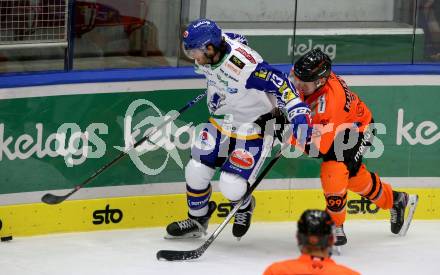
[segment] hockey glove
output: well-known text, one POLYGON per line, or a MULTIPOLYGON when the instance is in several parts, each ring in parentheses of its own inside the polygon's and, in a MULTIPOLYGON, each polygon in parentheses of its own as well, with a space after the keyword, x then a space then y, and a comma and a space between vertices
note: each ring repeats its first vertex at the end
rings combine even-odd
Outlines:
POLYGON ((299 145, 305 145, 311 138, 313 128, 311 122, 311 111, 307 104, 301 102, 288 109, 288 118, 292 126, 293 134, 299 145))

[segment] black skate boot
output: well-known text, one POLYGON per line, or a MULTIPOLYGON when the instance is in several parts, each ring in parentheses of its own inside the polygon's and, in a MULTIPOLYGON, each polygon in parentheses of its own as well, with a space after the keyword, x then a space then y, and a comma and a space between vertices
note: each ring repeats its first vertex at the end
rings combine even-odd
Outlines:
POLYGON ((248 230, 250 226, 254 208, 255 208, 255 200, 254 196, 252 196, 251 201, 248 206, 244 209, 240 209, 236 212, 233 226, 232 230, 233 234, 233 236, 237 237, 239 241, 243 235, 244 236, 248 230))
POLYGON ((207 233, 206 231, 208 226, 209 220, 211 216, 215 210, 217 206, 214 201, 210 201, 208 205, 208 213, 204 216, 200 217, 196 217, 188 214, 189 218, 185 220, 174 222, 168 225, 166 229, 167 233, 168 233, 165 237, 165 239, 175 239, 194 238, 198 238, 202 236, 202 234, 206 235, 207 233))
POLYGON ((403 192, 401 192, 393 191, 393 205, 391 209, 390 210, 391 217, 390 218, 391 228, 391 232, 398 235, 404 223, 405 217, 405 210, 408 203, 408 201, 409 197, 407 193, 403 192))
POLYGON ((418 195, 409 195, 405 192, 401 192, 393 191, 393 206, 390 210, 391 218, 390 217, 391 227, 391 232, 398 235, 405 236, 408 230, 414 214, 418 201, 418 195), (405 211, 408 207, 408 212, 405 218, 405 211))
POLYGON ((336 241, 334 245, 337 246, 341 246, 346 244, 347 243, 347 239, 343 228, 343 225, 339 226, 338 225, 335 229, 335 233, 336 241))

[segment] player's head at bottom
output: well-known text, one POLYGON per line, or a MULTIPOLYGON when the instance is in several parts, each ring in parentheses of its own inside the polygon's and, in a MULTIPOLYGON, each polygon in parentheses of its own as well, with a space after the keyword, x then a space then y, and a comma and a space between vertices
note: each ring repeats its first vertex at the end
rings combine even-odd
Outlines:
POLYGON ((325 211, 313 209, 311 210, 307 210, 303 212, 297 224, 297 235, 298 244, 302 253, 304 253, 322 257, 327 257, 330 255, 330 251, 335 241, 334 231, 335 225, 329 214, 325 211))

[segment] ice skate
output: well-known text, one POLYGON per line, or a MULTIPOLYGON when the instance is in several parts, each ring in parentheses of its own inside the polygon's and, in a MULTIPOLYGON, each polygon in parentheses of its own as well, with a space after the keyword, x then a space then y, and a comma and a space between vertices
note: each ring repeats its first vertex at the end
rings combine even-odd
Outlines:
POLYGON ((335 229, 335 238, 336 240, 334 245, 332 249, 332 253, 339 256, 340 254, 341 256, 341 248, 347 243, 347 239, 343 228, 343 225, 339 226, 338 225, 335 229))
POLYGON ((346 244, 347 243, 347 239, 343 228, 343 225, 336 227, 335 232, 336 241, 334 245, 337 246, 342 246, 346 244))
POLYGON ((393 206, 390 210, 391 218, 390 217, 391 228, 391 232, 395 234, 399 234, 401 236, 405 236, 408 230, 414 214, 418 201, 418 195, 409 195, 405 192, 401 192, 393 191, 393 206), (408 207, 408 212, 405 218, 405 211, 408 207))
POLYGON ((241 237, 245 235, 249 228, 251 223, 251 219, 253 214, 253 210, 255 209, 255 199, 252 195, 251 201, 248 206, 244 209, 239 209, 235 215, 235 217, 232 231, 234 236, 240 241, 241 237))
POLYGON ((189 218, 181 221, 174 222, 168 225, 166 229, 167 233, 164 239, 178 239, 195 238, 199 238, 203 235, 205 235, 208 233, 206 231, 208 226, 209 220, 211 216, 215 210, 217 206, 214 201, 210 201, 208 205, 208 213, 204 216, 200 217, 196 217, 188 214, 189 218))

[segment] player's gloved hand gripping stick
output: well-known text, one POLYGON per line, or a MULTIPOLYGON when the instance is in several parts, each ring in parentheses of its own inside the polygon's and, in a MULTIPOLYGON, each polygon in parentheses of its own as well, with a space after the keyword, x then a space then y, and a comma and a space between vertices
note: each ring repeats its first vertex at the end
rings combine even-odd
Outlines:
POLYGON ((207 95, 207 90, 202 93, 189 102, 176 113, 163 122, 163 123, 156 127, 142 138, 133 145, 132 147, 125 151, 120 153, 117 157, 110 162, 98 169, 95 173, 85 180, 80 184, 74 187, 74 189, 67 194, 59 196, 49 193, 45 194, 41 199, 44 203, 49 204, 58 204, 62 202, 94 179, 102 173, 108 168, 114 164, 127 155, 129 151, 137 147, 146 141, 152 136, 165 126, 170 122, 176 119, 184 112, 190 108, 197 103, 207 95))

